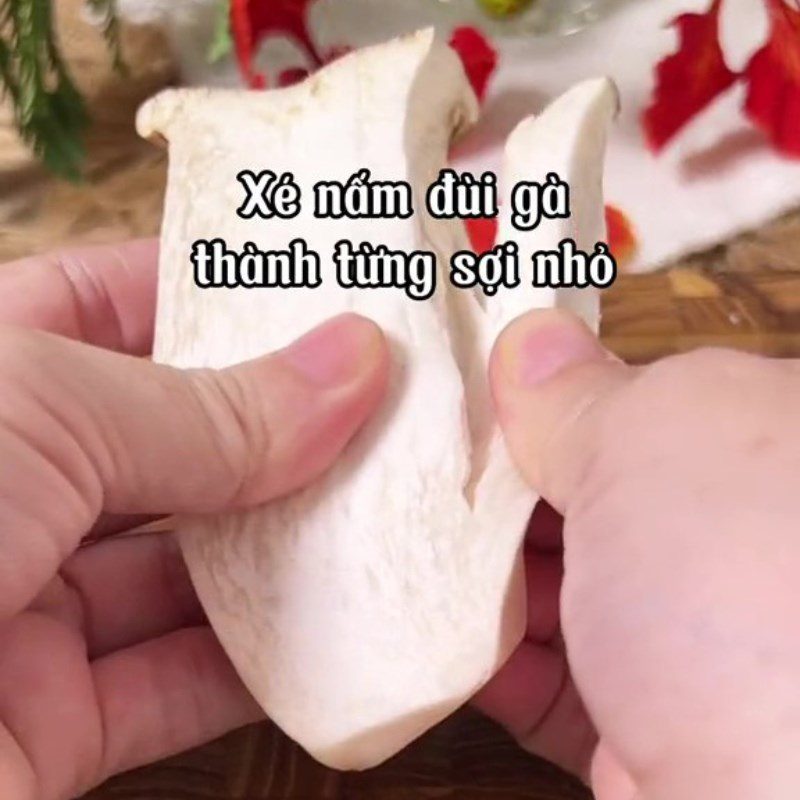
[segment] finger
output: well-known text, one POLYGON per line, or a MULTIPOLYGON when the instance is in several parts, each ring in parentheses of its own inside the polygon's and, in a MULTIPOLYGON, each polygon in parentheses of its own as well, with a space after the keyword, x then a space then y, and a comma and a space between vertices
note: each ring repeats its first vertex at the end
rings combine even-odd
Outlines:
POLYGON ((550 648, 525 640, 494 677, 473 697, 473 704, 486 714, 502 724, 517 739, 523 738, 541 722, 557 697, 564 680, 565 664, 563 657, 550 648))
POLYGON ((161 759, 214 739, 229 731, 263 718, 263 713, 242 684, 210 628, 200 627, 181 630, 105 657, 94 662, 92 669, 105 739, 99 781, 110 775, 161 759))
POLYGON ((263 716, 243 686, 209 627, 186 628, 87 664, 83 641, 75 632, 39 613, 23 613, 0 627, 0 746, 0 794, 3 800, 74 797, 111 774, 199 744, 263 716))
POLYGON ((86 543, 127 532, 158 519, 159 517, 147 514, 111 514, 101 513, 84 539, 86 543))
POLYGON ((593 443, 599 421, 596 406, 605 396, 629 377, 631 370, 608 353, 583 323, 562 310, 532 311, 516 320, 499 336, 490 362, 490 377, 497 413, 513 457, 526 479, 562 514, 593 457, 593 443))
POLYGON ((4 557, 0 562, 0 618, 23 608, 51 577, 103 509, 116 514, 204 513, 258 504, 302 486, 324 472, 382 397, 389 369, 386 342, 376 325, 356 315, 345 315, 328 322, 281 352, 222 371, 183 371, 42 334, 8 329, 0 339, 0 453, 0 484, 13 500, 0 506, 0 543, 4 557))
POLYGON ((83 629, 91 659, 165 634, 183 627, 197 626, 205 622, 204 613, 194 590, 178 546, 172 534, 150 534, 140 536, 109 539, 81 549, 63 564, 60 573, 68 588, 75 595, 82 613, 83 629))
POLYGON ((504 726, 525 749, 560 766, 584 779, 588 778, 589 763, 596 744, 596 736, 568 673, 564 656, 553 649, 525 640, 498 673, 476 696, 473 701, 478 708, 504 726))
POLYGON ((540 499, 535 506, 529 522, 525 540, 525 545, 543 553, 561 553, 563 549, 563 517, 544 500, 540 499))
POLYGON ((563 575, 563 562, 561 554, 543 554, 527 546, 524 553, 527 591, 527 621, 526 636, 532 641, 545 644, 551 641, 558 634, 560 625, 560 594, 563 575))
POLYGON ((638 797, 636 786, 629 774, 622 767, 617 759, 601 740, 596 749, 591 764, 591 784, 596 800, 634 800, 638 797))
POLYGON ((157 276, 158 242, 154 239, 132 241, 121 245, 99 246, 68 250, 30 257, 4 265, 0 271, 0 323, 40 329, 109 349, 140 355, 149 354, 152 346, 157 276))

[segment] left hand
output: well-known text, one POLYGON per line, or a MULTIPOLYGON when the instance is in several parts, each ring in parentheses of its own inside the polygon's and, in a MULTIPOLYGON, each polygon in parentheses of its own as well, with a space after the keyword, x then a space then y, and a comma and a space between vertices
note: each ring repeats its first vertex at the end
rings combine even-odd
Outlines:
POLYGON ((108 776, 200 744, 262 716, 205 621, 171 535, 111 536, 155 515, 212 512, 258 504, 303 485, 325 470, 381 399, 388 370, 387 348, 378 327, 354 314, 335 318, 280 352, 225 370, 178 370, 143 359, 152 346, 157 252, 154 241, 28 259, 0 267, 0 798, 18 800, 63 800, 76 796, 108 776))

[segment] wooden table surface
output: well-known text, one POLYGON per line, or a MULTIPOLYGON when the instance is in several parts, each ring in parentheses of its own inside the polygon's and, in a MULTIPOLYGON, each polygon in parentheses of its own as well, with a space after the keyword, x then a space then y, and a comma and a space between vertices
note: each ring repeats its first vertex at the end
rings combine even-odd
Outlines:
MULTIPOLYGON (((467 709, 443 723, 386 764, 365 773, 340 774, 319 766, 268 722, 240 731, 201 749, 116 778, 90 794, 84 800, 290 800, 442 800, 589 800, 590 792, 558 770, 520 751, 500 729, 467 709)), ((625 359, 637 363, 703 345, 730 346, 777 356, 800 356, 800 273, 786 268, 752 268, 742 271, 719 271, 714 267, 721 254, 717 252, 649 276, 622 276, 604 298, 603 337, 608 346, 625 359)), ((800 246, 796 258, 800 267, 800 246)))

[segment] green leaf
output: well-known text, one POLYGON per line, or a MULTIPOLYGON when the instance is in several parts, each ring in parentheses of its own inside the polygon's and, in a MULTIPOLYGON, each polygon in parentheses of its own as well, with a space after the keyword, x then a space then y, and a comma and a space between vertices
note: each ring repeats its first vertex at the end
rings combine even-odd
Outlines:
MULTIPOLYGON (((59 51, 54 31, 51 0, 0 0, 0 83, 13 104, 16 124, 23 139, 51 171, 70 180, 80 180, 85 156, 84 136, 89 120, 84 102, 72 79, 59 51)), ((91 4, 101 3, 112 17, 114 0, 90 0, 91 4)), ((108 38, 119 37, 113 22, 106 29, 108 38)))
POLYGON ((216 9, 214 29, 212 39, 207 54, 208 61, 212 64, 216 64, 228 56, 233 51, 233 41, 230 26, 230 4, 229 0, 218 0, 216 9))

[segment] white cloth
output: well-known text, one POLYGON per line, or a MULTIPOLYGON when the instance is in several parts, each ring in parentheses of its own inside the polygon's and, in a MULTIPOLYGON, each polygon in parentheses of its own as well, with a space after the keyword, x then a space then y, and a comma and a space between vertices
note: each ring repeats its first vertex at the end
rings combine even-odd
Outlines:
MULTIPOLYGON (((780 157, 741 113, 743 92, 736 86, 690 123, 662 153, 655 156, 646 149, 638 119, 651 94, 654 65, 677 46, 677 36, 664 24, 683 8, 708 6, 708 1, 691 4, 669 0, 634 0, 608 19, 564 39, 503 41, 501 63, 486 104, 484 128, 478 134, 494 146, 463 156, 463 167, 478 169, 497 164, 497 145, 512 121, 581 78, 600 73, 611 75, 619 85, 623 108, 609 144, 605 184, 607 200, 627 213, 637 231, 640 249, 630 269, 644 272, 682 255, 717 244, 742 231, 754 228, 800 204, 800 162, 780 157)), ((736 46, 752 50, 751 33, 763 32, 760 0, 736 3, 735 32, 741 34, 736 46)))
MULTIPOLYGON (((580 79, 601 74, 611 75, 619 85, 623 109, 610 141, 605 182, 607 201, 619 207, 633 222, 641 246, 629 270, 646 271, 682 255, 714 245, 800 205, 800 162, 781 158, 741 114, 742 90, 737 86, 701 114, 657 157, 646 149, 638 119, 649 100, 656 63, 676 48, 677 36, 666 23, 682 11, 707 9, 710 0, 627 0, 603 20, 567 37, 499 36, 492 38, 500 53, 500 64, 489 90, 481 123, 456 152, 455 167, 477 172, 498 167, 503 139, 518 120, 541 109, 549 100, 580 79)), ((374 42, 428 24, 437 24, 445 37, 458 19, 473 22, 479 18, 474 0, 321 0, 312 10, 313 29, 322 45, 357 45, 374 42)), ((740 69, 767 35, 762 0, 725 0, 723 22, 724 46, 732 68, 740 69)), ((235 73, 232 67, 210 69, 203 58, 207 47, 195 24, 174 34, 192 82, 231 82, 235 73)), ((267 57, 273 70, 277 61, 297 65, 302 57, 290 48, 270 46, 267 57)), ((175 15, 178 9, 213 9, 213 0, 168 0, 175 15)))

